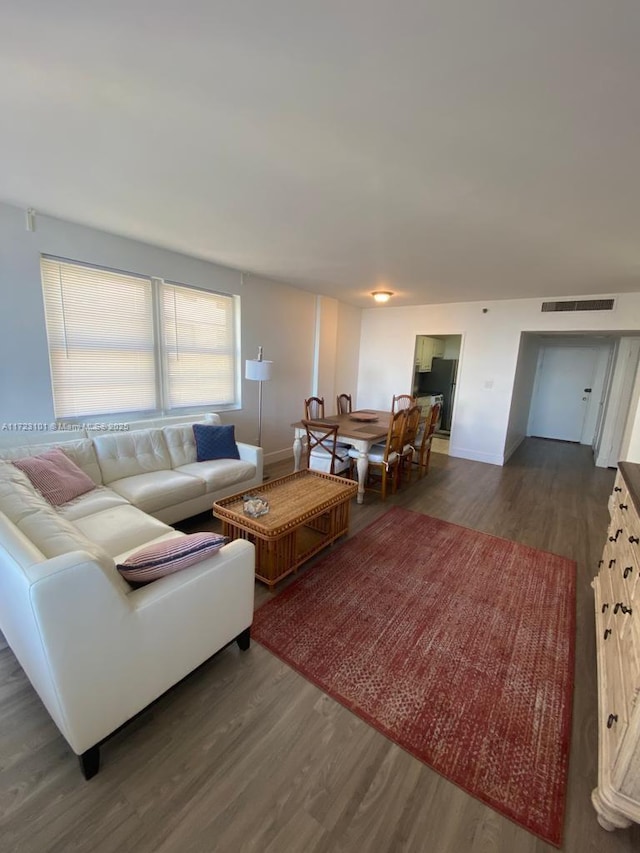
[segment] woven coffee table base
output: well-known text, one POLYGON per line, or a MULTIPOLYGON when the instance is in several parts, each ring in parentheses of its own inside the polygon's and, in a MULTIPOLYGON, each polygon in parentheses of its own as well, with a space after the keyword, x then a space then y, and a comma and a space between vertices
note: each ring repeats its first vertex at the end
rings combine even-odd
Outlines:
POLYGON ((357 482, 307 469, 267 483, 253 490, 252 494, 260 495, 269 502, 270 510, 267 515, 255 518, 244 515, 242 494, 234 495, 213 504, 213 514, 223 521, 223 534, 233 539, 242 538, 253 542, 256 548, 256 577, 272 588, 280 580, 295 571, 301 564, 348 532, 351 499, 357 495, 357 482))

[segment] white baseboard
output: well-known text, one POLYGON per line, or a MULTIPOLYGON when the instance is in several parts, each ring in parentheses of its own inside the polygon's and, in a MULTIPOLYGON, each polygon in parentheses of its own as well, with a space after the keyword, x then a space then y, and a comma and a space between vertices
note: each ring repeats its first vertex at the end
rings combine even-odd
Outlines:
POLYGON ((526 436, 519 436, 512 441, 509 446, 505 451, 504 456, 504 462, 505 464, 508 460, 523 442, 526 436))
POLYGON ((269 454, 264 454, 264 465, 284 461, 291 459, 292 471, 293 470, 294 461, 292 447, 287 448, 267 453, 269 454))
POLYGON ((501 466, 502 467, 504 463, 504 457, 493 454, 485 454, 477 451, 450 445, 449 450, 449 456, 501 466))

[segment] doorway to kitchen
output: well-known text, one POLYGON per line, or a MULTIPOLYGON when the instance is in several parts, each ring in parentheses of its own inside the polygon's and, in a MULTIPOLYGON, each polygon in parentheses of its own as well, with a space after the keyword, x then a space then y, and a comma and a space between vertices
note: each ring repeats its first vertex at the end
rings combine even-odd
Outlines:
POLYGON ((462 335, 417 335, 415 346, 413 392, 425 416, 435 402, 441 404, 441 413, 432 444, 433 452, 448 454, 450 434, 454 418, 455 400, 462 335))

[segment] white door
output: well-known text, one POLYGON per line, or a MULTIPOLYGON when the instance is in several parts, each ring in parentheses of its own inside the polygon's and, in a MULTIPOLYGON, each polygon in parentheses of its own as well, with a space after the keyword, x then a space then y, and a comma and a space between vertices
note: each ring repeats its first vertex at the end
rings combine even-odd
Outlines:
MULTIPOLYGON (((528 431, 530 435, 576 442, 583 440, 583 428, 590 401, 598 354, 597 347, 558 347, 549 346, 541 349, 528 431)), ((585 439, 586 443, 591 443, 592 436, 585 439)))

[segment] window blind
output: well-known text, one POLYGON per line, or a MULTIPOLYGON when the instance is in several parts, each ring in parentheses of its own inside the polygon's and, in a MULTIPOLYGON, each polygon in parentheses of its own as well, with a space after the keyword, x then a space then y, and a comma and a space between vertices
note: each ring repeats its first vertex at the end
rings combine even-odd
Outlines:
POLYGON ((234 298, 229 296, 168 283, 162 283, 162 333, 164 342, 166 401, 168 409, 212 404, 225 405, 233 403, 235 398, 235 371, 234 298))
POLYGON ((57 418, 157 409, 155 370, 152 286, 150 279, 70 263, 50 258, 41 258, 41 267, 55 414, 57 418))
POLYGON ((236 404, 237 343, 236 336, 235 297, 148 277, 98 268, 58 258, 41 257, 41 269, 55 415, 57 419, 117 414, 128 412, 160 414, 171 410, 236 404))

